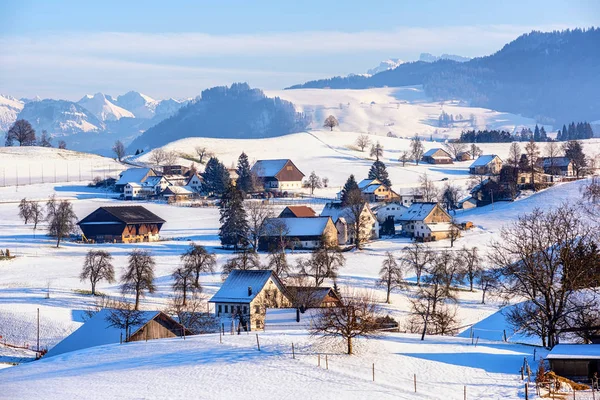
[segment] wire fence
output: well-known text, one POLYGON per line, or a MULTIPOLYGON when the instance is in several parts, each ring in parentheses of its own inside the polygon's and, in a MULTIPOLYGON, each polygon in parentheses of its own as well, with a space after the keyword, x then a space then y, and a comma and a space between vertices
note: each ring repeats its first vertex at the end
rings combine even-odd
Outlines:
POLYGON ((119 174, 126 168, 118 163, 97 163, 73 160, 61 160, 59 161, 38 162, 7 164, 0 166, 0 186, 3 187, 21 186, 48 183, 65 183, 72 182, 91 181, 98 177, 102 179, 111 178, 117 178, 119 174))

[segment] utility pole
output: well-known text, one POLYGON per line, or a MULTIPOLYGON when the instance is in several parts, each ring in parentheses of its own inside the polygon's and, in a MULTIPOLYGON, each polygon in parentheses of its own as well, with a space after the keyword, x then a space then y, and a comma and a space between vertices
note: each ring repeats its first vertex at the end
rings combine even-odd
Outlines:
POLYGON ((39 308, 37 308, 37 349, 38 353, 40 349, 40 315, 39 308))

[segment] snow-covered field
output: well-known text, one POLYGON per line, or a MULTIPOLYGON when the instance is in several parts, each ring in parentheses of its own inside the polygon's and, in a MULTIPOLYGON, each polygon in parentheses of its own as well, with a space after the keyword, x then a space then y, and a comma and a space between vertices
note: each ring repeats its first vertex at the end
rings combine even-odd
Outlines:
MULTIPOLYGON (((390 334, 378 339, 360 341, 358 356, 348 357, 324 347, 305 333, 262 333, 263 349, 259 354, 254 348, 255 340, 252 336, 227 337, 221 348, 213 336, 102 347, 3 369, 0 373, 1 398, 31 398, 43 393, 45 398, 90 398, 100 393, 109 398, 180 398, 206 387, 206 398, 231 398, 240 393, 247 398, 280 398, 290 393, 309 398, 326 395, 332 398, 461 398, 466 384, 469 398, 515 398, 521 395, 522 385, 516 374, 524 357, 533 351, 527 347, 499 342, 505 325, 502 318, 490 317, 498 312, 500 303, 492 299, 485 305, 480 304, 481 292, 461 292, 456 306, 461 325, 475 324, 475 334, 483 339, 475 349, 467 339, 431 337, 423 344, 410 335, 390 334), (316 351, 329 352, 331 362, 329 372, 316 367, 316 351), (292 361, 288 349, 293 340, 305 354, 292 361), (419 391, 414 395, 413 374, 418 375, 419 391), (376 365, 376 382, 372 383, 371 368, 373 361, 376 365)), ((164 240, 155 243, 90 245, 66 242, 57 249, 53 241, 44 236, 45 223, 35 232, 18 218, 16 201, 23 197, 44 200, 50 195, 71 199, 76 213, 81 219, 99 206, 117 204, 107 193, 86 187, 85 177, 70 175, 69 182, 0 187, 0 249, 9 249, 17 258, 0 262, 0 337, 9 343, 35 347, 37 311, 39 307, 41 347, 51 347, 83 323, 83 312, 94 305, 94 299, 76 291, 90 288, 78 279, 85 253, 91 249, 105 249, 113 255, 117 278, 122 274, 128 252, 135 247, 149 250, 157 260, 156 277, 157 292, 145 298, 141 305, 146 309, 163 309, 172 293, 170 276, 190 240, 216 251, 219 268, 232 254, 218 248, 218 210, 214 208, 188 208, 156 203, 140 203, 167 221, 160 233, 164 240)), ((290 157, 307 176, 311 170, 330 178, 331 186, 316 193, 332 197, 351 172, 362 180, 373 161, 364 153, 350 148, 359 133, 315 131, 262 140, 185 139, 165 146, 180 151, 191 151, 197 145, 205 145, 228 165, 236 160, 241 151, 246 151, 251 159, 290 157)), ((474 221, 476 227, 455 243, 456 248, 476 245, 483 251, 504 224, 541 205, 554 207, 564 201, 578 202, 583 181, 559 185, 512 203, 501 203, 457 214, 457 219, 474 221)), ((382 301, 385 293, 375 285, 385 251, 400 255, 408 239, 384 239, 366 245, 364 250, 345 253, 347 262, 340 272, 339 286, 371 290, 382 301)), ((447 166, 422 165, 402 167, 397 160, 399 152, 408 148, 409 140, 378 137, 386 149, 384 156, 395 190, 411 190, 424 172, 441 185, 443 178, 466 183, 470 161, 447 166)), ((38 162, 45 169, 62 159, 110 166, 112 173, 124 167, 108 159, 72 152, 31 148, 1 154, 0 167, 38 162)), ((383 312, 395 318, 404 326, 412 293, 409 289, 393 292, 391 305, 382 304, 383 312)), ((202 275, 203 293, 208 298, 217 291, 221 283, 220 273, 202 275)), ((484 152, 507 156, 507 144, 479 144, 484 152)), ((102 282, 96 289, 110 295, 120 295, 119 285, 102 282)), ((590 140, 584 146, 589 155, 599 153, 600 140, 590 140)), ((0 347, 0 362, 13 362, 15 354, 0 347)), ((448 241, 431 244, 435 249, 448 248, 448 241)), ((289 263, 307 254, 289 254, 289 263)), ((406 279, 414 280, 413 272, 407 270, 406 279)), ((427 149, 440 145, 426 142, 427 149)), ((313 205, 318 212, 322 203, 313 205)), ((148 160, 146 153, 139 160, 148 160)))

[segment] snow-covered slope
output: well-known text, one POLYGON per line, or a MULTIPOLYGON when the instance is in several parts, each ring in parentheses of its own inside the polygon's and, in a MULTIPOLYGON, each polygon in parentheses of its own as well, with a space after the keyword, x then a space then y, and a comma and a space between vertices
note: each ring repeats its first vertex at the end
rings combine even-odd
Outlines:
POLYGON ((390 59, 383 61, 376 67, 369 69, 367 72, 368 75, 372 75, 388 70, 393 69, 400 65, 404 63, 404 61, 396 58, 397 59, 390 59))
POLYGON ((125 117, 132 118, 136 117, 132 112, 118 106, 109 101, 104 94, 100 93, 95 93, 97 94, 85 96, 77 103, 94 114, 100 121, 115 121, 125 117))
POLYGON ((24 107, 24 103, 21 101, 11 96, 5 95, 0 94, 0 132, 7 131, 10 127, 16 120, 19 113, 24 107))

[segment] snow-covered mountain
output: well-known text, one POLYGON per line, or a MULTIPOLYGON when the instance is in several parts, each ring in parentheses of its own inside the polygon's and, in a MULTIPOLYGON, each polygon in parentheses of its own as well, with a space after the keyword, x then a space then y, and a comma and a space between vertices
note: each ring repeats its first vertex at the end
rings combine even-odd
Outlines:
POLYGON ((107 98, 108 97, 101 93, 97 93, 93 95, 86 95, 77 103, 92 113, 101 121, 115 121, 125 117, 131 118, 135 118, 135 116, 132 112, 127 110, 112 103, 109 98, 115 100, 111 97, 107 98))
POLYGON ((470 58, 457 55, 447 54, 443 54, 439 56, 435 56, 429 53, 421 53, 420 58, 419 56, 419 61, 429 62, 433 62, 444 59, 460 62, 466 62, 470 60, 470 58))
POLYGON ((400 59, 387 59, 389 60, 382 61, 377 67, 369 69, 367 72, 368 75, 373 75, 387 70, 394 69, 400 65, 404 63, 404 61, 400 59))
POLYGON ((131 91, 123 95, 118 96, 115 104, 120 107, 134 114, 135 118, 153 118, 155 114, 155 109, 160 102, 144 94, 135 91, 131 91))
POLYGON ((189 103, 189 100, 178 100, 171 98, 169 99, 162 100, 156 105, 155 112, 155 118, 159 118, 162 120, 167 118, 175 114, 180 108, 189 103))
POLYGON ((11 96, 5 95, 0 94, 0 132, 8 131, 10 127, 16 120, 19 113, 24 107, 24 103, 21 101, 11 96))
POLYGON ((45 130, 52 135, 62 136, 84 132, 98 132, 102 131, 106 128, 105 124, 89 111, 85 108, 78 104, 70 101, 46 99, 39 101, 35 101, 27 103, 19 114, 18 118, 27 120, 31 123, 35 130, 39 132, 45 130))

